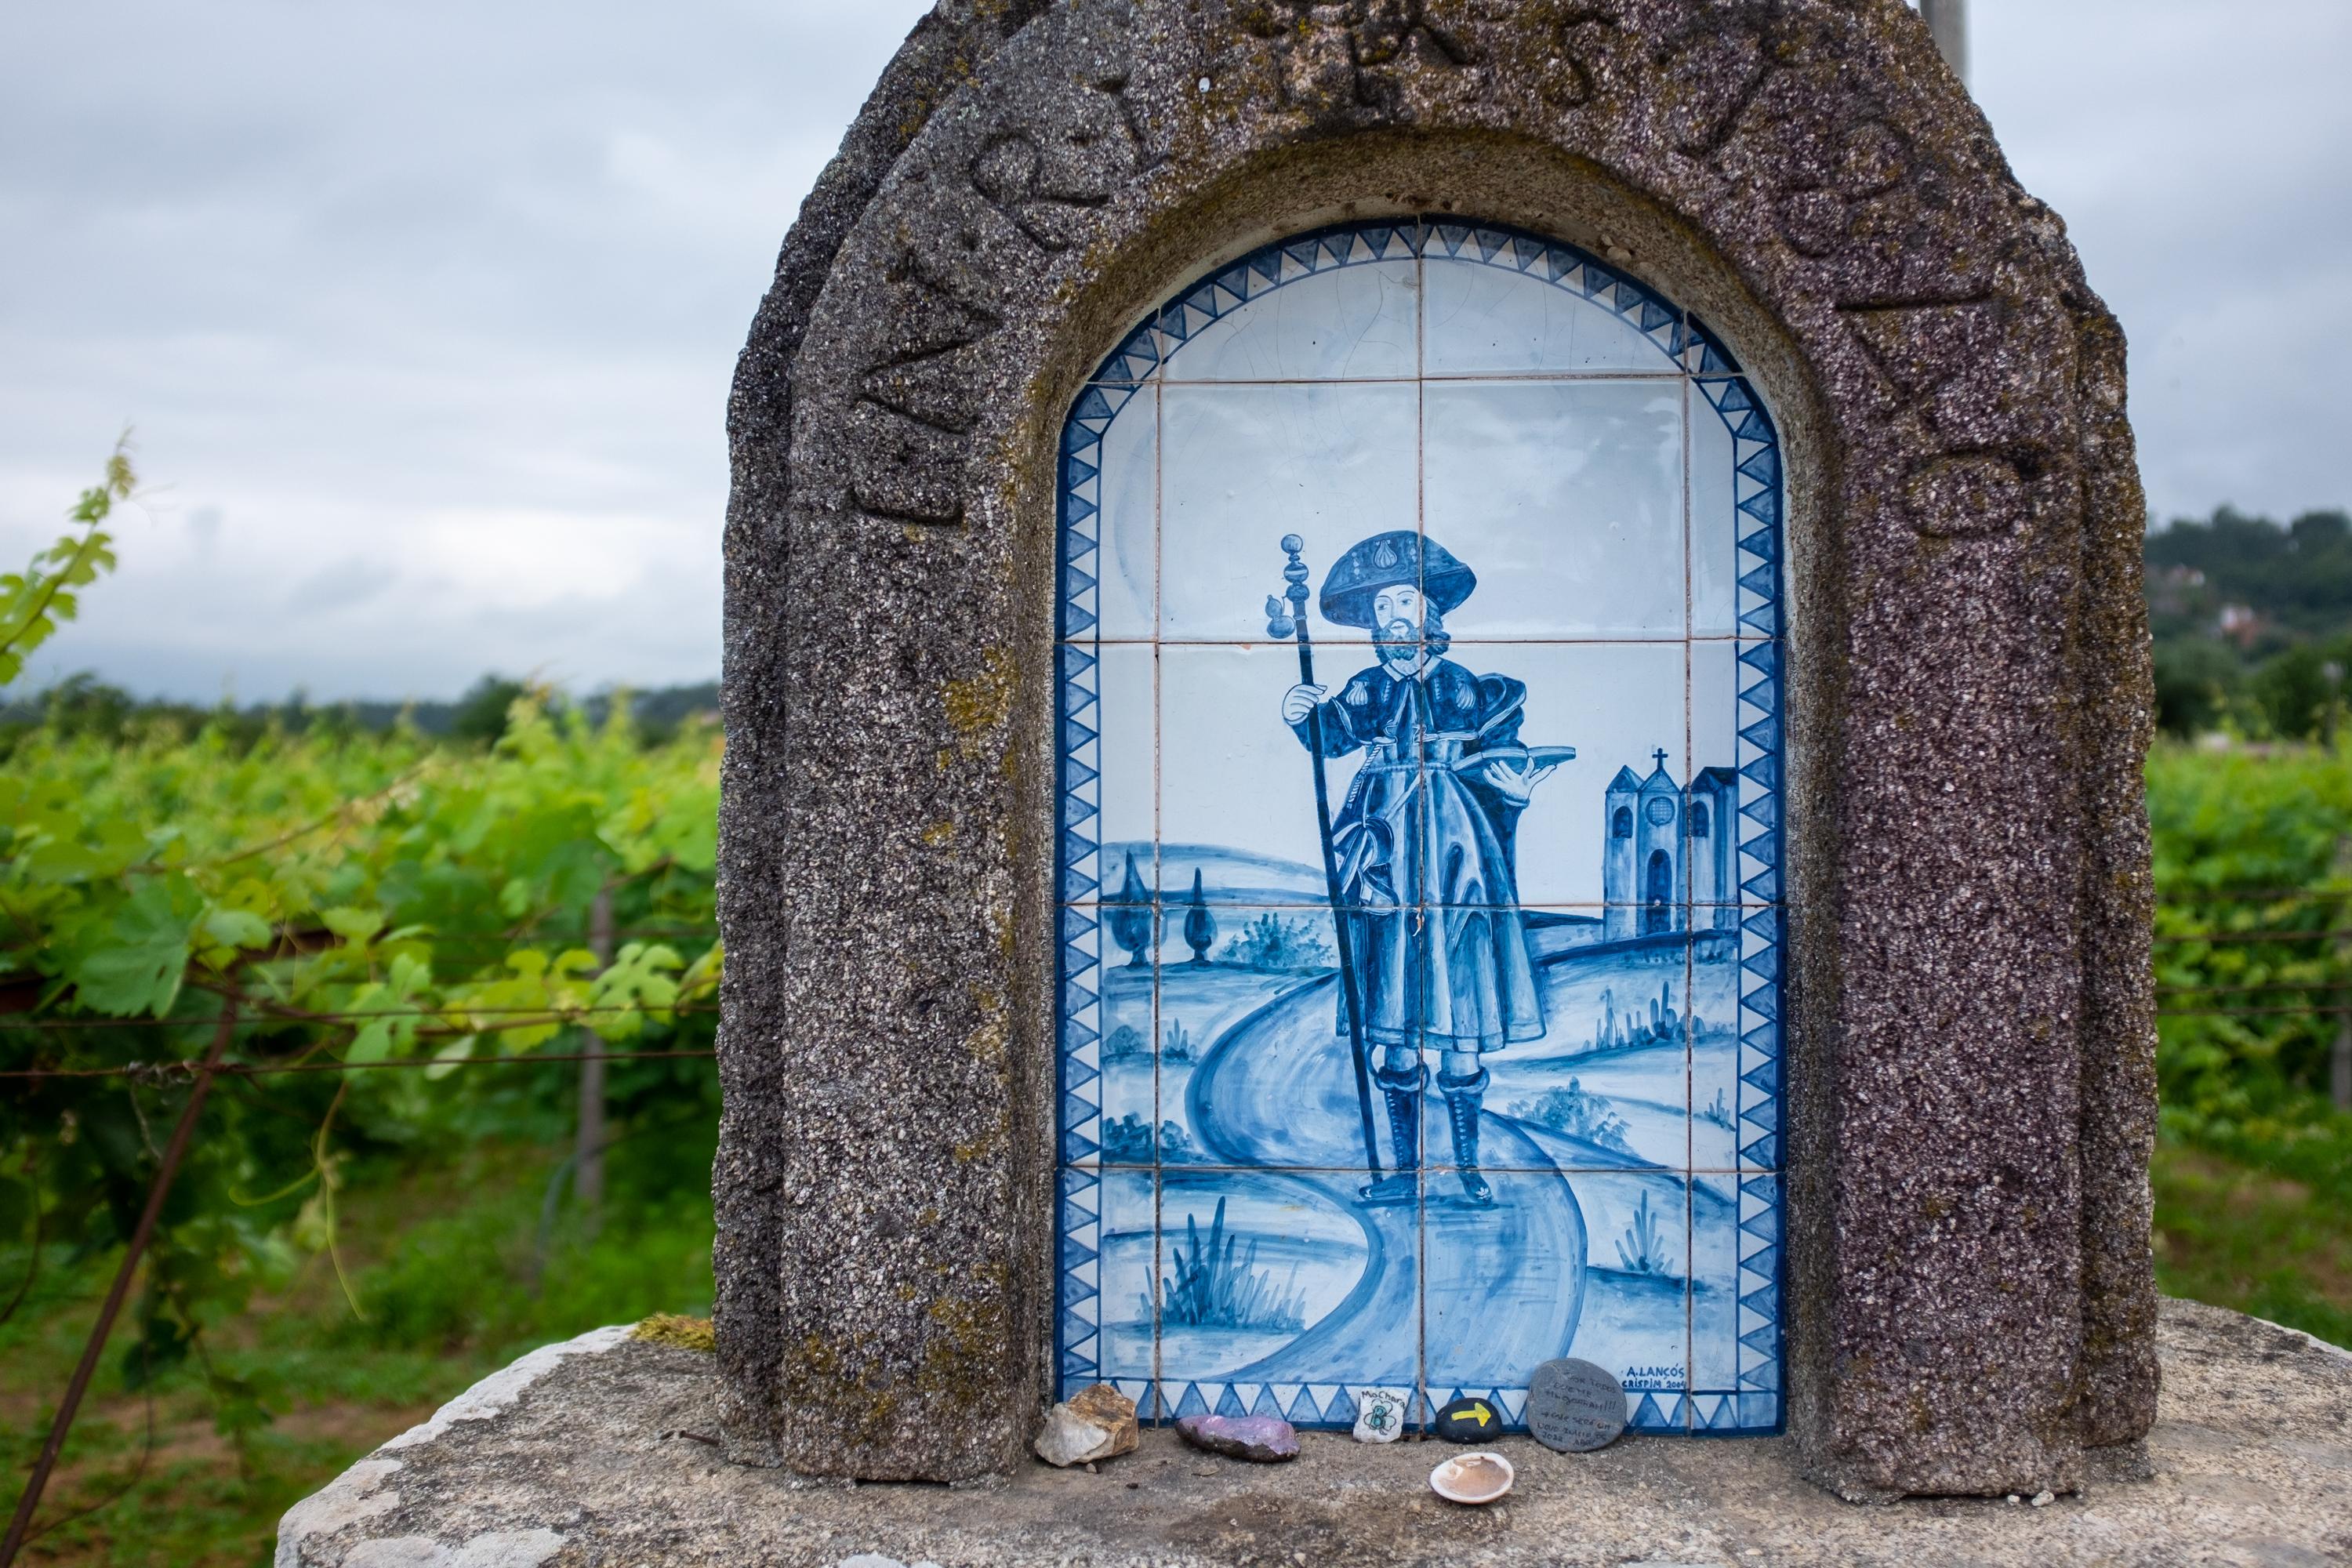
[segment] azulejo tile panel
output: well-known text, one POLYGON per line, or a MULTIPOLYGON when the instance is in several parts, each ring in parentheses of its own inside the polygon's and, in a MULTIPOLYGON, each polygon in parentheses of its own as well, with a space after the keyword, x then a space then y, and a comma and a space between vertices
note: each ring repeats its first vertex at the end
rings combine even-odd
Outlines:
POLYGON ((1488 1394, 1517 1423, 1529 1373, 1551 1355, 1584 1355, 1621 1375, 1637 1429, 1716 1434, 1780 1426, 1782 578, 1780 453, 1772 420, 1727 348, 1644 285, 1573 247, 1513 230, 1450 220, 1347 226, 1294 237, 1199 279, 1123 339, 1069 411, 1061 447, 1059 1371, 1065 1390, 1111 1380, 1152 1420, 1207 1410, 1345 1427, 1363 1386, 1412 1384, 1427 1411, 1461 1393, 1488 1394))

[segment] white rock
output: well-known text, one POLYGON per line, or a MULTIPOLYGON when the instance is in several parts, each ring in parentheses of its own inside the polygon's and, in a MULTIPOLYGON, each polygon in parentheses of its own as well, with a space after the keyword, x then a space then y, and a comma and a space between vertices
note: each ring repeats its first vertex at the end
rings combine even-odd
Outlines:
POLYGON ((1040 1458, 1061 1468, 1085 1464, 1092 1471, 1093 1463, 1134 1451, 1139 1437, 1133 1402, 1110 1385, 1098 1384, 1052 1407, 1032 1447, 1040 1458))
POLYGON ((1356 1392, 1358 1413, 1352 1434, 1357 1441, 1370 1443, 1394 1442, 1403 1432, 1411 1397, 1409 1391, 1384 1387, 1364 1387, 1356 1392))
POLYGON ((1054 1405, 1032 1446, 1039 1458, 1061 1468, 1084 1464, 1110 1445, 1113 1432, 1074 1413, 1066 1404, 1054 1405))
POLYGON ((2036 1508, 2046 1507, 2054 1500, 2054 1494, 2045 1489, 2031 1500, 2032 1505, 2036 1508))

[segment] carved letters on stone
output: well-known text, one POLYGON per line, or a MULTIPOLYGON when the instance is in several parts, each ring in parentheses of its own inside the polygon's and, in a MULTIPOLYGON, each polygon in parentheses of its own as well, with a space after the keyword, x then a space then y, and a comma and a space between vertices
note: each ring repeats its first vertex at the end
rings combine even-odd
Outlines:
POLYGON ((2032 510, 2029 490, 2013 459, 1991 452, 1951 454, 1924 462, 1914 472, 1906 489, 1906 501, 1913 527, 1924 536, 1934 538, 1981 538, 2009 531, 2025 521, 2032 510))
MULTIPOLYGON (((986 343, 1005 322, 1002 310, 950 280, 950 270, 909 249, 887 273, 895 292, 891 338, 859 379, 852 421, 881 420, 889 427, 858 447, 861 468, 851 483, 851 500, 859 512, 878 522, 951 529, 964 524, 963 468, 977 420, 986 343)), ((1051 256, 1076 245, 1090 215, 1108 203, 1120 187, 1162 163, 1121 71, 1086 83, 1072 113, 1058 119, 1054 132, 1011 125, 986 138, 965 169, 965 184, 1004 221, 1019 242, 1051 256)), ((967 250, 978 248, 982 237, 968 231, 961 237, 967 250)))
POLYGON ((1324 113, 1360 109, 1386 112, 1397 109, 1403 90, 1398 69, 1417 50, 1424 59, 1458 68, 1475 65, 1482 56, 1464 27, 1447 16, 1443 0, 1349 0, 1340 5, 1311 0, 1250 0, 1237 8, 1236 16, 1246 34, 1272 45, 1278 101, 1285 107, 1324 113))
POLYGON ((1580 108, 1591 100, 1597 86, 1594 58, 1601 31, 1621 32, 1622 17, 1612 8, 1583 4, 1560 4, 1554 6, 1545 24, 1557 37, 1559 52, 1545 60, 1540 90, 1547 103, 1556 109, 1580 108))
POLYGON ((872 441, 860 442, 861 469, 852 481, 852 499, 860 511, 878 521, 940 527, 960 526, 964 516, 960 471, 968 437, 977 418, 971 355, 1003 324, 1002 313, 960 291, 911 249, 886 272, 897 303, 889 318, 896 330, 883 354, 863 374, 851 416, 854 425, 876 424, 872 441))

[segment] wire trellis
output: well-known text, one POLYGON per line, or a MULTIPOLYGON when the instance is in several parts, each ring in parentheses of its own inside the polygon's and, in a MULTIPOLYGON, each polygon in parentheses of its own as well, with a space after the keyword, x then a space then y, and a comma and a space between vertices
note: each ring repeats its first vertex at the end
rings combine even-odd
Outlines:
MULTIPOLYGON (((709 1048, 448 1054, 353 1061, 307 1055, 280 1061, 230 1059, 227 1047, 242 1030, 256 1032, 407 1017, 429 1022, 464 1037, 551 1026, 591 1028, 598 1019, 635 1014, 673 1018, 717 1013, 716 1004, 689 1002, 663 1006, 636 1003, 566 1006, 352 1009, 312 1013, 252 997, 230 995, 218 1015, 147 1018, 0 1016, 0 1033, 61 1035, 124 1030, 210 1030, 209 1045, 202 1058, 86 1067, 42 1066, 0 1070, 0 1081, 121 1079, 142 1086, 184 1085, 191 1091, 150 1186, 142 1212, 0 1547, 0 1568, 15 1563, 94 1372, 197 1127, 214 1080, 294 1075, 657 1061, 714 1061, 718 1052, 709 1048)), ((2317 997, 2352 993, 2352 976, 2330 980, 2158 984, 2158 1019, 2225 1018, 2251 1020, 2296 1017, 2352 1019, 2352 1005, 2161 1005, 2164 999, 2296 994, 2317 997)), ((2352 952, 2352 929, 2331 926, 2320 931, 2249 930, 2159 933, 2152 941, 2161 949, 2307 942, 2352 952)), ((2319 904, 2352 899, 2352 889, 2266 889, 2173 892, 2158 907, 2179 912, 2218 904, 2319 904)), ((505 946, 526 933, 486 930, 432 933, 436 945, 505 946)), ((696 939, 712 935, 708 927, 649 925, 617 929, 614 937, 696 939)), ((572 940, 572 933, 538 932, 537 938, 572 940)))
POLYGON ((214 1081, 289 1074, 339 1073, 649 1061, 711 1061, 718 1053, 709 1048, 640 1051, 511 1052, 480 1056, 454 1054, 354 1061, 298 1058, 277 1062, 229 1059, 226 1051, 239 1030, 308 1026, 398 1017, 425 1018, 473 1036, 544 1026, 592 1027, 595 1020, 630 1014, 677 1017, 717 1013, 714 1003, 615 1004, 573 1007, 494 1007, 362 1009, 330 1013, 268 1009, 271 1004, 231 994, 215 1017, 122 1018, 0 1018, 0 1031, 65 1033, 99 1029, 210 1028, 210 1043, 201 1059, 112 1064, 92 1068, 43 1067, 0 1070, 0 1080, 118 1079, 146 1086, 185 1085, 190 1092, 152 1178, 138 1221, 0 1544, 0 1568, 10 1568, 30 1537, 33 1520, 189 1148, 193 1143, 214 1081), (506 1018, 478 1029, 464 1026, 476 1018, 506 1018), (246 1014, 245 1005, 258 1005, 266 1011, 246 1014))

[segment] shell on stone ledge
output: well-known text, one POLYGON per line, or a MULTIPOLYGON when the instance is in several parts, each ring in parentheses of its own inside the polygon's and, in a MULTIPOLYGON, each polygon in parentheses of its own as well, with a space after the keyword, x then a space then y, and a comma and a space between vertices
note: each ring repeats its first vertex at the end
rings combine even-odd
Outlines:
POLYGON ((1480 1451, 1451 1458, 1433 1468, 1429 1485, 1442 1497, 1454 1502, 1475 1505, 1492 1502, 1509 1493, 1515 1480, 1515 1468, 1507 1458, 1492 1451, 1480 1451))

